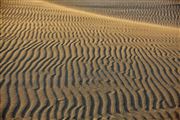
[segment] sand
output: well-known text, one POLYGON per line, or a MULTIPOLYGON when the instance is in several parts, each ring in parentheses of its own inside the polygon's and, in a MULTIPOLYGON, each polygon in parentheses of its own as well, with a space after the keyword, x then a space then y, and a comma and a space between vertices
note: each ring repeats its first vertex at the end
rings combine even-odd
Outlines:
POLYGON ((1 97, 0 110, 2 120, 9 120, 13 119, 22 120, 35 120, 39 119, 44 120, 107 120, 176 120, 180 119, 180 61, 179 53, 180 51, 180 31, 177 27, 164 26, 143 22, 121 19, 73 9, 62 5, 41 0, 10 0, 12 1, 3 0, 1 3, 1 18, 0 63, 0 93, 1 97))
POLYGON ((168 26, 177 27, 180 25, 180 17, 179 19, 180 14, 179 9, 180 11, 180 0, 51 0, 51 2, 54 2, 58 4, 67 6, 73 8, 89 12, 91 12, 105 15, 107 16, 130 20, 142 22, 157 24, 168 26))

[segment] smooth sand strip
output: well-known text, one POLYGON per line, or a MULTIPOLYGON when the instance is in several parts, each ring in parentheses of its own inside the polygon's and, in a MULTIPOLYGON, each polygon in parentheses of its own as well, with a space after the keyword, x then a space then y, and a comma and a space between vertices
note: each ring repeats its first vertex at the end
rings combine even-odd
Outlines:
POLYGON ((59 8, 66 9, 66 10, 80 14, 87 15, 87 16, 91 16, 103 19, 108 19, 113 21, 117 21, 125 23, 129 23, 137 26, 138 25, 144 25, 142 26, 147 27, 162 28, 175 30, 179 30, 180 33, 180 29, 178 28, 173 27, 169 26, 164 26, 156 24, 148 23, 141 22, 129 20, 117 18, 112 17, 98 14, 97 13, 93 13, 85 11, 75 9, 71 8, 61 5, 53 3, 51 3, 47 1, 43 1, 39 0, 38 2, 44 4, 42 3, 46 3, 46 6, 49 7, 51 6, 56 8, 59 9, 59 8))
POLYGON ((178 17, 180 14, 179 12, 177 12, 179 9, 179 2, 175 0, 135 0, 137 1, 129 0, 110 0, 112 1, 106 0, 90 0, 92 1, 86 0, 51 0, 51 2, 53 2, 57 4, 68 6, 68 7, 85 11, 101 14, 118 18, 129 19, 127 20, 137 21, 141 22, 158 24, 168 26, 178 27, 180 24, 178 17))

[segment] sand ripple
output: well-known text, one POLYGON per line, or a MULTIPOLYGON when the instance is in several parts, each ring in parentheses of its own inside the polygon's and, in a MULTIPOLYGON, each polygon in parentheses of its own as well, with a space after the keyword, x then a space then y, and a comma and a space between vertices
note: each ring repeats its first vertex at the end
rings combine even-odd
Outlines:
POLYGON ((175 28, 166 27, 155 25, 121 20, 79 11, 42 1, 30 0, 9 1, 3 0, 1 3, 1 21, 3 21, 1 25, 0 56, 0 77, 1 99, 1 118, 5 120, 14 118, 19 119, 63 119, 67 120, 96 119, 108 119, 117 120, 121 119, 138 120, 151 119, 164 120, 178 120, 180 115, 179 107, 180 105, 180 76, 179 69, 180 65, 179 58, 179 30, 175 28))

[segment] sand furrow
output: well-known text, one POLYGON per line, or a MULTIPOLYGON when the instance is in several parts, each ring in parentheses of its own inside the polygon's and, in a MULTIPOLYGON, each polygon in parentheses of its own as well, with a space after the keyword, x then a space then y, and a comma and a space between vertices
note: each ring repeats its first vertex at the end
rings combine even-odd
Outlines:
MULTIPOLYGON (((125 10, 123 14, 126 19, 142 21, 137 22, 113 18, 107 16, 99 15, 82 11, 41 0, 33 0, 7 1, 3 0, 2 5, 2 19, 0 43, 0 76, 1 98, 0 110, 2 119, 71 119, 85 119, 89 120, 96 119, 125 119, 132 120, 155 119, 160 120, 167 119, 178 120, 180 115, 179 108, 180 104, 179 85, 179 79, 180 75, 179 70, 179 29, 151 24, 142 22, 160 23, 155 16, 170 16, 177 20, 174 10, 178 6, 161 5, 162 1, 156 4, 152 3, 143 3, 142 5, 135 4, 140 11, 136 11, 132 18, 129 16, 130 12, 125 10), (137 14, 149 15, 150 19, 143 19, 137 14), (159 5, 158 11, 151 10, 153 6, 157 9, 159 5), (173 9, 173 11, 168 11, 164 8, 173 9), (142 12, 145 7, 149 9, 142 12), (165 9, 164 13, 160 8, 165 9), (145 6, 151 4, 151 7, 145 6)), ((162 24, 174 26, 172 18, 162 17, 162 24)), ((115 11, 106 9, 107 12, 116 14, 115 11)), ((128 4, 123 3, 122 7, 128 6, 128 4)))
MULTIPOLYGON (((162 76, 163 76, 164 76, 166 75, 162 75, 160 74, 162 73, 158 74, 161 75, 158 79, 160 82, 162 79, 163 82, 160 83, 162 83, 164 88, 163 87, 164 90, 163 91, 165 92, 166 90, 167 89, 167 93, 165 93, 166 95, 166 96, 169 95, 171 96, 170 92, 169 94, 167 87, 168 88, 169 85, 171 85, 166 82, 165 83, 165 78, 164 80, 162 76)), ((174 106, 172 105, 173 104, 173 101, 173 99, 170 99, 169 98, 173 98, 171 97, 167 98, 170 100, 168 101, 171 102, 172 102, 172 103, 169 103, 170 104, 171 104, 170 106, 174 106)), ((157 68, 160 67, 159 65, 157 68)), ((153 58, 152 56, 151 58, 153 58)), ((162 69, 161 71, 163 71, 162 69)), ((156 63, 157 63, 157 62, 156 61, 156 63)), ((160 71, 160 70, 159 69, 159 71, 160 71)), ((157 75, 156 74, 156 76, 157 76, 157 75)), ((170 80, 170 79, 169 78, 169 80, 170 80)))

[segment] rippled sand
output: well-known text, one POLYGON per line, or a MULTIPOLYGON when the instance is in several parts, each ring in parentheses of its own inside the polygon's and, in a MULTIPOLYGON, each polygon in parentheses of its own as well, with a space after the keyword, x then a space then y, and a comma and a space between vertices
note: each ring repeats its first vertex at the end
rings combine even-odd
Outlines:
POLYGON ((177 27, 163 26, 142 22, 137 22, 86 12, 51 2, 41 0, 10 0, 12 1, 3 0, 1 3, 1 23, 0 58, 0 94, 1 98, 0 105, 0 117, 2 120, 21 119, 27 120, 31 119, 35 120, 39 119, 46 120, 104 120, 162 120, 178 120, 180 117, 180 73, 179 69, 180 65, 179 57, 180 53, 180 31, 177 27))
POLYGON ((118 18, 125 19, 142 22, 164 25, 166 26, 179 27, 180 23, 180 17, 179 19, 180 13, 180 0, 50 0, 53 2, 70 7, 81 10, 96 13, 118 18))

